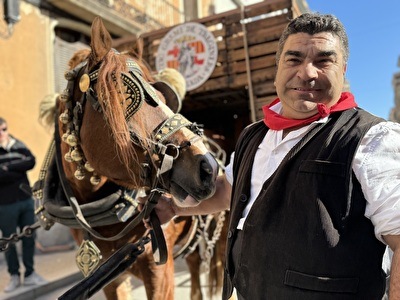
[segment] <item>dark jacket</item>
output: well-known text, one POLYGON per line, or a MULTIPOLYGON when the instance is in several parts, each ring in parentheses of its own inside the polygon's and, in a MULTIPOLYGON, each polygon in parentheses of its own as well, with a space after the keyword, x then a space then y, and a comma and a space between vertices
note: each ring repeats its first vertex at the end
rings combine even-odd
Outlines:
POLYGON ((224 300, 232 293, 232 283, 244 298, 253 300, 262 299, 305 299, 309 300, 350 299, 376 300, 381 299, 385 289, 385 278, 381 266, 385 246, 375 238, 372 222, 364 216, 366 203, 361 187, 352 170, 352 160, 361 139, 370 128, 383 120, 360 109, 352 109, 347 111, 332 114, 327 124, 318 124, 290 151, 276 171, 264 184, 244 224, 242 249, 238 265, 233 275, 233 268, 229 264, 234 231, 249 197, 251 172, 255 154, 268 129, 261 121, 248 127, 240 137, 235 151, 233 192, 232 196, 230 229, 228 234, 227 263, 224 286, 224 300))
POLYGON ((27 199, 31 197, 29 181, 26 172, 34 167, 35 163, 35 158, 28 148, 20 141, 10 136, 11 141, 6 149, 0 146, 0 205, 10 204, 19 201, 27 199), (6 166, 6 170, 2 168, 6 166), (26 187, 22 189, 21 187, 26 187))

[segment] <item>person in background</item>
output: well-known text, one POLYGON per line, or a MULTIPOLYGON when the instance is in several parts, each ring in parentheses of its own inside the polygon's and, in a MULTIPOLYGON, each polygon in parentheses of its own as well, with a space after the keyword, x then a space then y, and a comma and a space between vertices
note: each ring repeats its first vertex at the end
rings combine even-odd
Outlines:
MULTIPOLYGON (((393 252, 390 273, 390 299, 400 299, 400 124, 383 120, 358 107, 353 94, 343 91, 349 53, 348 38, 343 25, 335 16, 316 13, 306 13, 290 21, 280 38, 276 56, 277 70, 274 84, 279 97, 269 105, 263 106, 264 118, 246 127, 239 138, 233 156, 223 175, 218 177, 215 195, 193 207, 180 207, 166 197, 155 208, 162 223, 177 215, 209 214, 230 208, 230 225, 228 236, 223 299, 228 299, 235 288, 238 299, 311 300, 344 299, 359 299, 380 300, 384 296, 386 276, 382 269, 382 260, 387 244, 393 252)), ((197 202, 191 196, 186 201, 197 202)))
MULTIPOLYGON (((0 116, 0 228, 3 237, 8 237, 17 232, 17 227, 21 232, 24 227, 34 224, 35 220, 34 209, 34 200, 33 200, 28 179, 26 172, 34 167, 35 163, 35 158, 25 144, 20 141, 9 134, 6 120, 0 116)), ((25 269, 23 280, 23 284, 27 286, 32 285, 42 284, 46 282, 42 277, 35 272, 34 267, 35 238, 32 236, 22 238, 22 259, 25 269)), ((5 252, 5 256, 9 273, 11 277, 9 282, 4 291, 11 292, 18 288, 21 284, 20 264, 15 244, 11 243, 5 252)))

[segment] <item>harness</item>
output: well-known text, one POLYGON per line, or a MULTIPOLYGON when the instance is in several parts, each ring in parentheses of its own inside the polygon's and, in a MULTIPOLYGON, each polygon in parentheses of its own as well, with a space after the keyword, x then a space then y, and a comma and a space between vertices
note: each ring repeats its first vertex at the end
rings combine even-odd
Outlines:
MULTIPOLYGON (((138 208, 138 197, 145 196, 142 189, 130 190, 109 182, 107 188, 113 192, 87 204, 78 203, 67 180, 63 169, 60 145, 62 141, 70 145, 70 150, 63 159, 78 166, 74 176, 80 180, 91 173, 90 182, 94 185, 99 184, 99 176, 86 160, 80 148, 79 134, 84 112, 84 108, 87 101, 91 104, 92 108, 101 113, 102 109, 98 101, 97 95, 93 87, 98 78, 99 69, 88 73, 86 63, 82 63, 72 70, 68 71, 64 76, 68 81, 67 87, 58 99, 65 103, 66 109, 55 122, 55 134, 48 150, 39 175, 39 179, 33 187, 33 194, 37 200, 35 212, 41 227, 47 230, 56 222, 74 228, 82 228, 92 236, 105 241, 115 241, 124 236, 135 227, 144 220, 149 219, 152 226, 150 233, 143 237, 134 246, 134 252, 131 244, 121 248, 113 255, 112 263, 108 261, 96 270, 96 266, 83 266, 81 270, 85 268, 87 279, 80 283, 82 287, 97 278, 95 282, 103 287, 104 276, 108 282, 117 276, 133 262, 137 255, 144 251, 144 245, 151 241, 156 263, 161 265, 167 261, 167 250, 163 233, 158 219, 153 209, 162 195, 166 192, 163 187, 161 176, 166 175, 173 166, 173 162, 179 155, 181 150, 192 145, 197 139, 201 139, 202 131, 196 123, 191 123, 181 115, 176 113, 159 125, 153 132, 151 142, 152 148, 142 166, 147 171, 143 174, 150 183, 151 188, 146 202, 139 213, 138 208), (196 134, 194 138, 181 145, 176 145, 168 142, 168 138, 184 126, 196 134), (108 237, 102 236, 94 227, 115 224, 126 223, 122 230, 114 236, 108 237), (74 102, 72 96, 77 78, 79 78, 79 88, 83 94, 79 101, 74 102), (66 126, 65 133, 60 137, 59 133, 58 120, 66 126), (159 158, 156 162, 149 163, 154 154, 159 158), (113 269, 112 273, 103 274, 104 268, 113 269), (115 255, 125 267, 115 263, 115 255), (153 178, 148 178, 149 174, 155 174, 153 178)), ((140 68, 135 61, 128 59, 127 63, 128 73, 121 73, 121 79, 126 90, 125 109, 125 116, 126 122, 140 109, 144 100, 153 106, 159 106, 161 102, 152 86, 143 79, 140 68)), ((95 245, 85 242, 79 251, 86 251, 96 252, 95 245)), ((141 138, 130 131, 131 138, 136 145, 141 138)), ((171 95, 167 85, 163 84, 164 94, 171 95)))

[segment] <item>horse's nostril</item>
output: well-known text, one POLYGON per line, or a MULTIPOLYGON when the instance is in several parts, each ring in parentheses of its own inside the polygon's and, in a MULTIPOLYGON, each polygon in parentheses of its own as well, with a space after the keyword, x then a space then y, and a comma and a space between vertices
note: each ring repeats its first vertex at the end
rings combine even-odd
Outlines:
POLYGON ((206 174, 211 175, 213 172, 211 165, 208 162, 204 161, 201 164, 201 171, 205 173, 206 174))
POLYGON ((200 164, 200 178, 203 183, 203 184, 207 184, 214 180, 215 180, 216 175, 218 172, 218 165, 215 160, 211 155, 212 154, 207 154, 202 160, 200 164))

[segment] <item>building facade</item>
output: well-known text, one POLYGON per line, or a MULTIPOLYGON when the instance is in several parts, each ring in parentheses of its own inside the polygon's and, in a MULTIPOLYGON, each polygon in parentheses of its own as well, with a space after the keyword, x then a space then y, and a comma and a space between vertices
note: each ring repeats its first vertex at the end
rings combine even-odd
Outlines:
MULTIPOLYGON (((229 9, 258 2, 278 3, 282 0, 259 1, 255 0, 94 0, 3 0, 0 9, 3 18, 0 22, 0 53, 2 60, 0 71, 1 80, 0 85, 0 115, 8 121, 11 134, 25 142, 37 158, 37 165, 29 175, 32 184, 37 180, 40 167, 53 134, 52 130, 42 126, 39 121, 39 105, 43 99, 52 99, 65 88, 66 82, 63 75, 69 59, 76 50, 87 47, 90 42, 90 25, 95 16, 100 16, 114 39, 132 36, 139 36, 189 21, 201 19, 229 9)), ((284 0, 290 3, 295 15, 308 8, 305 0, 284 0)))

